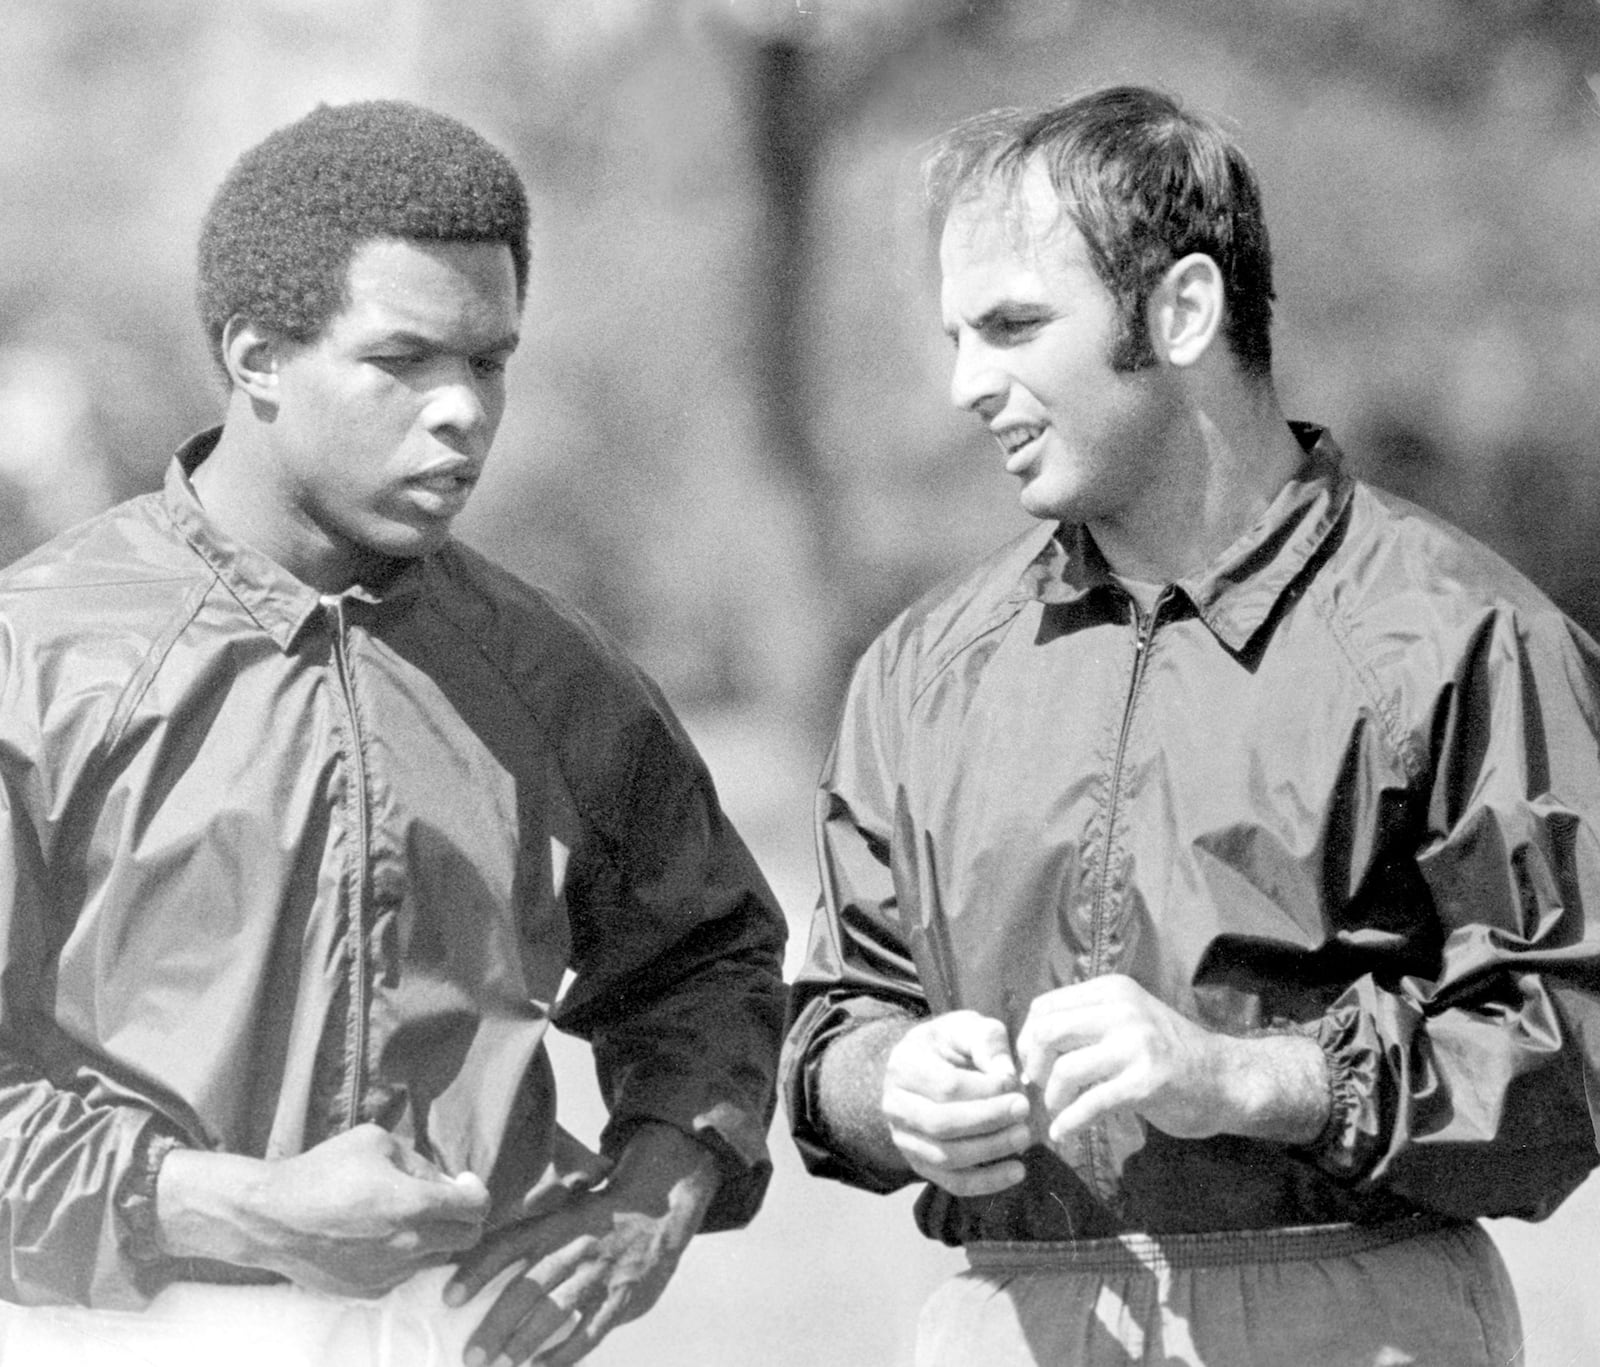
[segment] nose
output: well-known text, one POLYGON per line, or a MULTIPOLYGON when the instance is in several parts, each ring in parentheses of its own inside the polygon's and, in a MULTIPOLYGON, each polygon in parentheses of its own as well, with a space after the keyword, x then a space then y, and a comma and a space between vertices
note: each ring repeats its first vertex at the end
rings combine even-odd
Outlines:
POLYGON ((1004 397, 1004 375, 994 363, 990 350, 978 339, 969 334, 958 338, 950 385, 950 400, 957 408, 974 411, 987 419, 1000 409, 1004 397))
POLYGON ((494 434, 502 404, 502 397, 497 382, 477 377, 469 366, 444 378, 433 388, 423 411, 423 423, 437 438, 454 447, 484 445, 494 434))

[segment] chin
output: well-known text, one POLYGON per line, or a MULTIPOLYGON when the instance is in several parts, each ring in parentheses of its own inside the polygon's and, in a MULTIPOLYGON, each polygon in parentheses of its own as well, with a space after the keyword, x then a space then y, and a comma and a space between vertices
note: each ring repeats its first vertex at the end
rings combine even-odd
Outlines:
POLYGON ((360 544, 363 554, 385 561, 407 562, 423 558, 441 549, 449 539, 447 533, 425 536, 389 536, 368 538, 360 544))
POLYGON ((1073 523, 1083 520, 1077 502, 1069 496, 1025 486, 1020 492, 1018 501, 1024 512, 1037 519, 1073 523))
POLYGON ((384 553, 397 558, 414 558, 430 554, 445 545, 452 533, 454 518, 444 519, 394 520, 381 529, 376 540, 384 553))

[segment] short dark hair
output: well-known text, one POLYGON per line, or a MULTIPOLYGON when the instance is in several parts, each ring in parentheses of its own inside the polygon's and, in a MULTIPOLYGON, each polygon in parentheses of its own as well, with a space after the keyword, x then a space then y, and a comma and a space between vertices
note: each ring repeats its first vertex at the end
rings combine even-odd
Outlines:
POLYGON ((223 328, 237 314, 295 342, 312 343, 348 302, 348 269, 355 251, 371 239, 389 239, 506 244, 512 255, 519 304, 525 295, 528 269, 528 202, 521 179, 507 158, 476 132, 455 119, 406 101, 374 100, 335 106, 322 104, 297 121, 274 132, 239 158, 219 186, 203 222, 198 245, 197 304, 215 358, 219 360, 223 328))
POLYGON ((954 208, 997 185, 1013 199, 1035 157, 1046 168, 1067 217, 1083 238, 1098 276, 1110 291, 1118 310, 1118 335, 1111 363, 1131 371, 1155 363, 1143 312, 1151 292, 1168 266, 1189 253, 1204 253, 1219 266, 1225 289, 1224 336, 1243 373, 1259 377, 1270 375, 1273 286, 1270 249, 1256 174, 1233 138, 1211 119, 1186 111, 1173 96, 1143 87, 1117 85, 1040 109, 998 109, 962 122, 938 141, 924 163, 924 184, 936 228, 954 208))

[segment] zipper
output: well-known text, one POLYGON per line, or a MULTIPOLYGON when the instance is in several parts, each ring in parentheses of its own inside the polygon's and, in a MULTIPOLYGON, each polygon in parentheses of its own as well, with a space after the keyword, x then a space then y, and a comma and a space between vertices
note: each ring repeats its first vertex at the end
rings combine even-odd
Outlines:
POLYGON ((368 992, 365 958, 368 851, 370 838, 368 807, 368 781, 348 647, 345 603, 342 598, 328 597, 323 600, 334 620, 333 652, 336 670, 349 724, 356 803, 358 873, 354 881, 349 933, 350 1055, 349 1095, 346 1111, 347 1129, 360 1123, 360 1108, 367 1041, 368 992))
MULTIPOLYGON (((1133 663, 1113 763, 1106 818, 1104 858, 1091 913, 1090 976, 1098 976, 1105 971, 1105 924, 1115 827, 1120 800, 1124 766, 1135 706, 1146 669, 1155 630, 1167 593, 1164 589, 1154 603, 1148 617, 1141 617, 1138 605, 1130 597, 1129 602, 1135 634, 1133 663)), ((1112 1201, 1115 1188, 1104 1125, 1098 1121, 1085 1136, 1085 1153, 1092 1185, 1108 1202, 1112 1201)))

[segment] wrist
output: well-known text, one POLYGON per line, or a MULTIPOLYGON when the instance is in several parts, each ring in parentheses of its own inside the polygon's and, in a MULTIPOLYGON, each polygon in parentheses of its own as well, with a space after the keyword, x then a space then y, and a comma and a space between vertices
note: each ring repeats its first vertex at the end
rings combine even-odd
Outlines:
POLYGON ((242 1266, 264 1266, 248 1233, 251 1226, 250 1208, 259 1187, 263 1161, 239 1156, 173 1147, 165 1156, 156 1175, 154 1206, 154 1238, 160 1252, 172 1258, 199 1258, 242 1266))
POLYGON ((1230 1115, 1223 1131, 1250 1138, 1296 1145, 1313 1143, 1326 1127, 1332 1105, 1327 1064, 1322 1050, 1314 1041, 1297 1034, 1269 1034, 1241 1038, 1227 1037, 1228 1061, 1224 1064, 1230 1115))
POLYGON ((606 1186, 643 1193, 654 1210, 674 1216, 674 1222, 685 1228, 685 1239, 699 1228, 722 1183, 722 1169, 712 1149, 677 1127, 665 1122, 647 1120, 633 1126, 606 1186))

